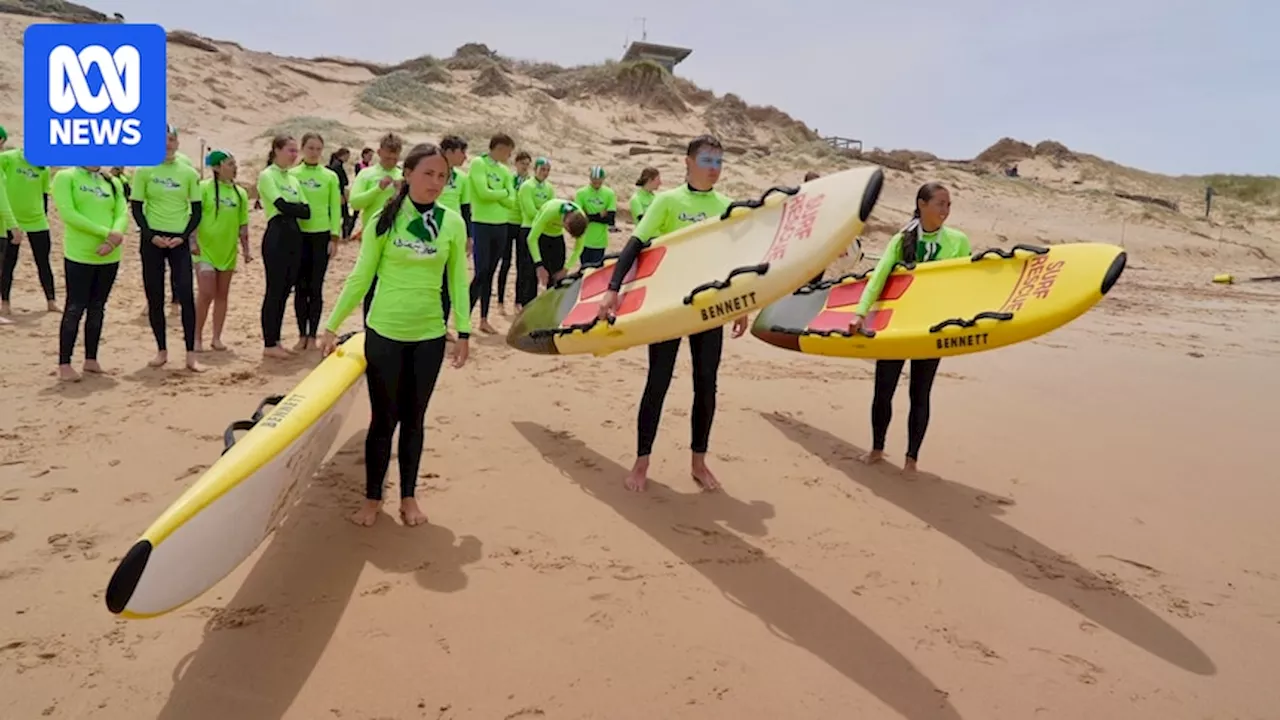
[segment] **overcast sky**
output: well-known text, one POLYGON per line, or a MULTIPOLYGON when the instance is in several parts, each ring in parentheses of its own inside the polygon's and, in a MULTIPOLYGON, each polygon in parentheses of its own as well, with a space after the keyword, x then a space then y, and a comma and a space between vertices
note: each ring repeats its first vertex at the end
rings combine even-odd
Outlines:
POLYGON ((574 65, 619 57, 628 38, 640 39, 642 15, 647 18, 648 41, 694 49, 676 72, 718 93, 735 92, 754 104, 774 104, 825 134, 859 138, 869 147, 922 149, 950 158, 970 158, 1004 135, 1034 143, 1045 138, 1128 165, 1171 174, 1233 173, 1280 174, 1280 53, 1276 49, 1280 4, 1274 0, 1219 0, 1218 4, 1185 0, 1076 0, 1064 3, 1020 0, 719 0, 629 0, 622 2, 475 0, 418 3, 411 0, 180 0, 89 0, 86 4, 107 13, 120 12, 131 22, 153 22, 277 53, 302 56, 337 54, 389 63, 424 54, 446 56, 466 41, 482 42, 503 55, 574 65))

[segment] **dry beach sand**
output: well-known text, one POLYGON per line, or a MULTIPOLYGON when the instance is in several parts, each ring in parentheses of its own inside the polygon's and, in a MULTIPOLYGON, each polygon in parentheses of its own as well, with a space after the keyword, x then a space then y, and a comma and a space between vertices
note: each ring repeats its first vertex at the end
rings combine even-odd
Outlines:
MULTIPOLYGON (((1280 663, 1280 475, 1274 467, 1280 287, 1209 285, 1212 274, 1275 275, 1280 248, 1276 206, 1223 198, 1214 225, 1195 218, 1199 183, 1148 175, 1084 156, 1002 145, 1023 159, 1020 181, 984 172, 997 167, 898 153, 869 235, 872 253, 905 217, 916 185, 937 177, 955 189, 952 222, 980 247, 1095 240, 1126 244, 1131 266, 1111 295, 1081 320, 1039 339, 998 351, 944 360, 918 481, 853 460, 869 444, 870 365, 787 354, 748 338, 726 343, 712 453, 726 493, 697 494, 686 471, 690 387, 685 353, 668 399, 648 495, 627 494, 620 483, 634 451, 634 413, 646 372, 643 349, 601 359, 520 355, 497 337, 476 337, 468 366, 444 371, 431 410, 419 493, 432 524, 410 531, 389 514, 370 530, 345 521, 362 488, 363 398, 326 465, 277 533, 228 579, 190 605, 155 621, 116 621, 101 597, 115 562, 137 535, 217 457, 222 429, 268 394, 286 392, 318 359, 263 363, 259 341, 260 263, 244 267, 234 283, 227 353, 205 354, 206 374, 145 368, 153 349, 135 256, 127 252, 109 308, 101 358, 113 374, 63 386, 53 379, 58 316, 43 313, 33 266, 25 253, 14 290, 15 324, 0 329, 0 718, 206 720, 773 718, 1260 720, 1280 713, 1273 669, 1280 663), (1114 196, 1115 191, 1179 201, 1181 212, 1114 196)), ((405 118, 347 110, 375 78, 367 68, 268 56, 225 45, 170 47, 177 122, 258 164, 267 147, 255 136, 287 119, 251 98, 274 83, 296 90, 291 113, 328 118, 324 133, 370 144, 385 128, 432 140, 451 127, 435 109, 405 118), (206 114, 213 67, 232 122, 206 114)), ((454 69, 437 91, 454 93, 474 146, 501 124, 533 150, 554 152, 562 195, 594 164, 607 163, 623 198, 639 166, 652 161, 675 183, 679 158, 665 146, 708 125, 705 97, 680 112, 617 99, 576 102, 547 95, 535 121, 520 119, 540 81, 525 67, 497 71, 516 87, 487 99, 489 118, 469 94, 476 70, 454 69)), ((778 117, 758 115, 726 138, 743 149, 725 167, 735 195, 858 162, 823 150, 778 117)), ((906 390, 900 391, 889 450, 897 464, 905 442, 906 390)), ((330 304, 357 250, 347 245, 330 271, 330 304)), ((8 47, 31 19, 0 14, 0 38, 8 47)), ((0 124, 21 127, 10 85, 0 124)), ((0 73, 13 78, 19 54, 0 54, 0 73)))

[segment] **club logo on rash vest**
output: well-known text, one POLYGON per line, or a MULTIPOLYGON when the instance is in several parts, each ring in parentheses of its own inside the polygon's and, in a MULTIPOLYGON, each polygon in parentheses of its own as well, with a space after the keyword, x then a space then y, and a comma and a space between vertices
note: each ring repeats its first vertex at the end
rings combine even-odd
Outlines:
POLYGON ((707 219, 708 214, 704 212, 691 213, 687 212, 681 212, 677 217, 678 221, 689 224, 694 224, 707 219))
POLYGON ((82 184, 78 188, 79 192, 83 193, 96 195, 99 199, 105 199, 111 197, 111 192, 105 188, 95 185, 82 184))
POLYGON ((153 24, 40 24, 29 25, 23 37, 24 151, 28 162, 38 166, 154 166, 164 161, 167 130, 167 38, 163 27, 153 24))

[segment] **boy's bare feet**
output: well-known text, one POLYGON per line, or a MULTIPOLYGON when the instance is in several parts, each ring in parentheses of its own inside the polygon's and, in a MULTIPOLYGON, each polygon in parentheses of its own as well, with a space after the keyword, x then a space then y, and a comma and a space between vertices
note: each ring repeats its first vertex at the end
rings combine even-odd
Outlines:
POLYGON ((376 521, 380 513, 381 501, 375 500, 365 500, 359 509, 350 515, 350 520, 357 525, 365 527, 371 527, 376 521))
POLYGON ((413 527, 427 523, 428 518, 421 510, 415 498, 401 498, 400 514, 403 522, 406 526, 413 527))

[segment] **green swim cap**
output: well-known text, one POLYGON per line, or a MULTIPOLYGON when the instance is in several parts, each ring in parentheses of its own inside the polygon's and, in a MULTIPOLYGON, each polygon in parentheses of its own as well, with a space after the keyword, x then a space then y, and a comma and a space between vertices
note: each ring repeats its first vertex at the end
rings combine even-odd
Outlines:
MULTIPOLYGON (((544 156, 540 156, 535 159, 533 164, 535 168, 550 165, 550 160, 544 156)), ((2 131, 1 127, 0 131, 2 131)))
POLYGON ((590 170, 590 179, 604 179, 606 175, 604 168, 601 166, 593 166, 590 170))
POLYGON ((7 140, 7 132, 3 126, 0 126, 0 141, 7 140))
POLYGON ((213 167, 219 165, 224 161, 230 157, 230 155, 224 151, 218 150, 213 150, 207 155, 205 162, 206 166, 213 167))

